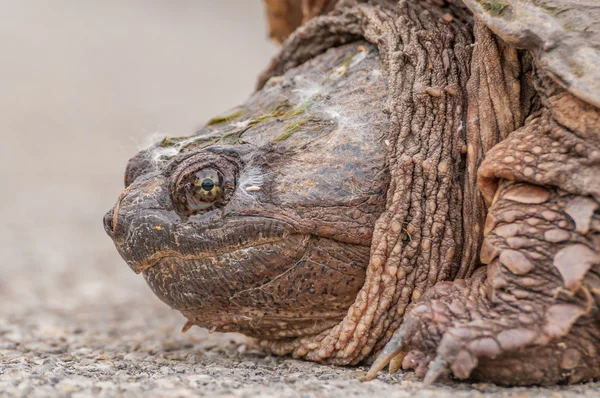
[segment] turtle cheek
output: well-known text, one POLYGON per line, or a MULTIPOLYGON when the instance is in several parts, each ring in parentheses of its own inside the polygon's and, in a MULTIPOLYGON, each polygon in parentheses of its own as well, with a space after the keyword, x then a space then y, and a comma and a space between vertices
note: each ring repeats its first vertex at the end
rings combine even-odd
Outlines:
POLYGON ((216 255, 204 255, 194 259, 186 259, 179 257, 166 258, 143 272, 146 281, 157 296, 168 305, 182 312, 190 323, 212 330, 227 332, 241 332, 249 336, 266 339, 277 339, 315 334, 334 326, 343 318, 364 282, 364 275, 369 256, 369 247, 342 243, 329 239, 299 234, 292 234, 278 241, 216 255))
POLYGON ((239 331, 250 336, 266 339, 277 339, 313 335, 336 325, 341 321, 364 283, 365 268, 368 262, 369 251, 368 247, 342 243, 324 238, 313 237, 303 257, 283 273, 270 281, 259 286, 244 290, 231 299, 238 306, 253 309, 247 313, 254 320, 242 326, 239 331))
POLYGON ((165 258, 143 271, 144 277, 152 290, 163 302, 180 311, 194 324, 207 328, 222 331, 246 331, 246 324, 260 316, 265 299, 261 298, 256 301, 237 300, 240 294, 249 289, 258 288, 284 274, 303 257, 309 239, 306 235, 293 234, 279 240, 218 254, 197 253, 192 256, 174 256, 165 258))

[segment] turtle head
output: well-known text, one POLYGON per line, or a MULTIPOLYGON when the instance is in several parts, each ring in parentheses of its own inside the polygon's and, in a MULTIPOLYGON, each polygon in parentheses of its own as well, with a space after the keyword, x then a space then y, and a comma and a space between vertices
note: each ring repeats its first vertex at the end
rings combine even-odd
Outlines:
MULTIPOLYGON (((304 65, 271 82, 244 105, 223 116, 213 119, 196 136, 165 139, 142 151, 129 161, 125 175, 125 189, 104 220, 105 228, 121 255, 134 272, 141 273, 155 294, 167 304, 183 313, 191 323, 218 331, 238 331, 254 337, 274 339, 315 334, 339 323, 354 300, 364 281, 374 223, 384 209, 388 180, 384 138, 388 121, 381 111, 385 97, 384 78, 373 78, 372 71, 380 65, 375 49, 364 55, 364 66, 348 72, 345 77, 323 81, 323 70, 304 65), (308 96, 298 92, 308 85, 317 86, 308 96), (358 92, 354 87, 362 85, 370 93, 358 92), (355 125, 347 123, 355 117, 355 125)), ((346 58, 357 53, 357 45, 348 45, 328 52, 312 62, 332 69, 346 58)))

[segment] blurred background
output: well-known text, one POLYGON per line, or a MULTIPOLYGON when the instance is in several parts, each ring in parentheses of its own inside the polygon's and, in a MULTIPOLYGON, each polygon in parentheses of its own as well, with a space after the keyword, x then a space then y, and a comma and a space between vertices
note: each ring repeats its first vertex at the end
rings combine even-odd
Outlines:
POLYGON ((276 45, 267 39, 267 29, 262 2, 258 0, 112 0, 92 1, 70 0, 0 0, 0 179, 1 183, 0 218, 0 325, 12 316, 57 310, 65 314, 75 309, 138 304, 163 306, 152 294, 141 276, 135 275, 120 258, 103 229, 102 217, 114 203, 123 187, 123 172, 128 159, 157 136, 178 136, 191 134, 208 119, 243 101, 252 92, 256 78, 276 51, 276 45))

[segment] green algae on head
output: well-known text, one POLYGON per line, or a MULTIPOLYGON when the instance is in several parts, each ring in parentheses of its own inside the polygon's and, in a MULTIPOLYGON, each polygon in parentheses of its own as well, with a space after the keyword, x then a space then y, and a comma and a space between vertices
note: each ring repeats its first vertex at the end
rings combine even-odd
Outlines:
POLYGON ((240 108, 240 110, 233 112, 229 114, 219 116, 211 118, 207 123, 207 126, 209 126, 223 123, 232 121, 238 118, 244 114, 244 110, 240 108))
POLYGON ((506 8, 509 7, 509 3, 503 0, 475 0, 480 3, 485 10, 492 16, 497 16, 501 15, 506 8))

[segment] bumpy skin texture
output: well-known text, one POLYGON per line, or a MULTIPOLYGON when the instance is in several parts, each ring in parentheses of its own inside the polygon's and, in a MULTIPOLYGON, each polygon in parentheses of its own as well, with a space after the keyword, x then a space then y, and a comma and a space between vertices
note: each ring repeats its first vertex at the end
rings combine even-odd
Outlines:
POLYGON ((599 141, 600 111, 570 95, 546 78, 537 83, 545 108, 530 117, 525 125, 491 150, 479 171, 480 184, 491 204, 485 225, 481 261, 489 266, 480 268, 472 278, 436 285, 415 306, 375 367, 396 355, 405 369, 414 368, 429 381, 450 370, 459 378, 470 377, 503 384, 548 384, 588 380, 600 376, 599 272, 600 268, 600 217, 597 213, 600 175, 599 141))
POLYGON ((376 222, 371 245, 371 256, 364 285, 342 322, 327 332, 290 341, 264 342, 265 346, 279 354, 287 354, 335 364, 356 364, 381 348, 399 326, 407 306, 438 281, 449 280, 473 267, 472 263, 461 264, 463 232, 461 225, 462 202, 461 179, 464 160, 460 150, 465 147, 463 122, 466 112, 466 88, 471 37, 464 22, 451 23, 441 18, 440 10, 425 8, 426 3, 375 1, 370 3, 346 2, 336 11, 322 18, 311 20, 292 35, 267 72, 261 77, 260 84, 322 51, 324 46, 332 46, 361 36, 378 45, 388 80, 388 101, 383 111, 390 114, 389 147, 388 155, 391 173, 386 209, 376 222))
MULTIPOLYGON (((559 64, 544 61, 547 48, 527 35, 510 38, 511 21, 492 14, 497 0, 466 1, 475 17, 458 1, 345 0, 327 15, 307 20, 288 39, 259 82, 259 91, 238 111, 217 119, 196 137, 162 143, 136 156, 127 167, 125 192, 104 221, 120 252, 134 270, 142 273, 158 297, 179 310, 194 324, 222 331, 238 330, 260 339, 263 346, 274 352, 332 364, 353 364, 376 358, 368 379, 389 363, 390 370, 414 368, 429 383, 446 374, 505 384, 547 384, 600 378, 600 110, 581 92, 579 83, 557 79, 552 68, 559 64), (225 202, 205 213, 188 215, 177 193, 188 174, 206 166, 217 168, 233 182, 225 202), (499 32, 501 39, 486 27, 486 23, 499 32)), ((309 2, 315 14, 326 11, 326 2, 309 2)), ((528 2, 514 1, 512 12, 528 2)))

